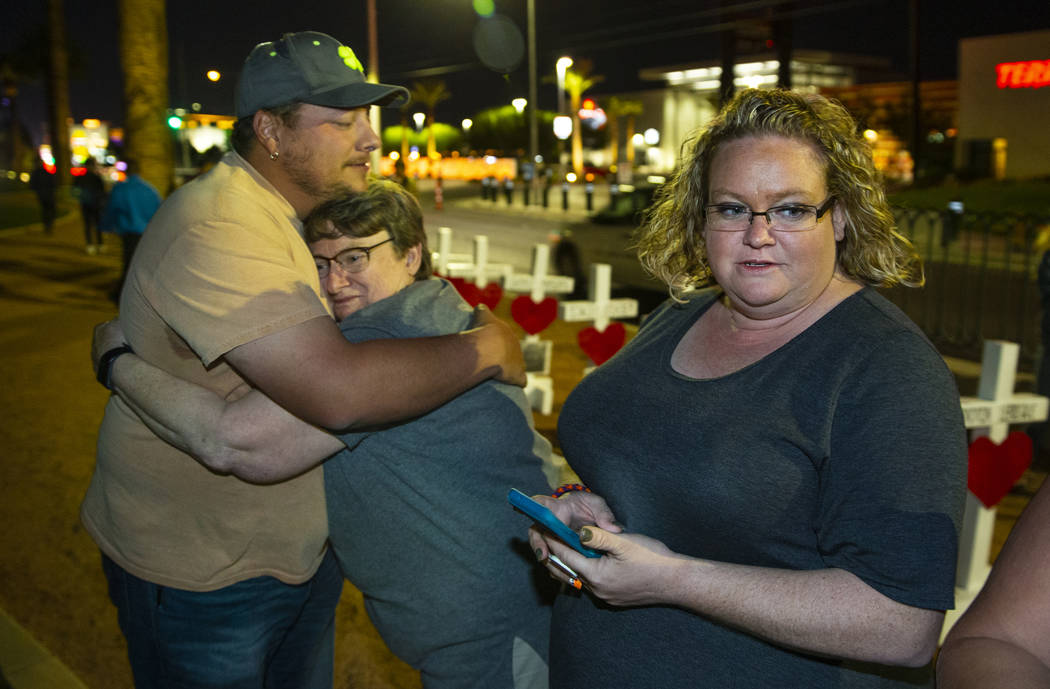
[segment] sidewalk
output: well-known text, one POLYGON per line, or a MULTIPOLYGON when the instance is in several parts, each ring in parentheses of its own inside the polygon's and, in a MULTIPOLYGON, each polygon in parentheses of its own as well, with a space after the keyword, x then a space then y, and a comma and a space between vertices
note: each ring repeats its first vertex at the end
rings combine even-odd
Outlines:
MULTIPOLYGON (((540 218, 563 222, 584 222, 593 213, 606 207, 610 201, 610 186, 604 182, 594 183, 590 211, 587 207, 587 196, 585 184, 569 184, 567 210, 563 206, 563 192, 560 185, 552 186, 548 194, 548 206, 543 206, 542 186, 537 187, 537 193, 530 193, 530 204, 526 207, 521 182, 512 191, 511 203, 507 203, 504 188, 499 188, 494 201, 490 189, 488 198, 483 198, 479 183, 456 180, 451 180, 443 182, 443 190, 446 195, 444 202, 446 206, 479 211, 495 211, 501 213, 540 218)), ((432 204, 435 186, 434 180, 422 179, 417 181, 417 187, 423 204, 432 204)))
POLYGON ((85 685, 57 658, 37 642, 35 638, 4 611, 0 609, 0 689, 87 689, 85 685))
MULTIPOLYGON (((70 670, 67 665, 0 604, 0 689, 87 689, 86 684, 70 670)), ((4 242, 3 258, 5 271, 23 265, 23 255, 31 253, 34 260, 52 266, 69 261, 77 266, 77 272, 83 272, 86 266, 106 267, 103 272, 119 271, 120 247, 112 236, 108 236, 109 255, 90 257, 83 253, 79 212, 68 212, 56 220, 52 235, 45 235, 39 223, 20 227, 0 229, 0 241, 4 242)), ((5 288, 3 295, 9 312, 3 317, 3 357, 19 357, 12 343, 21 333, 17 332, 23 318, 20 308, 11 306, 21 295, 5 288)), ((18 441, 21 434, 11 428, 5 428, 3 436, 7 442, 5 464, 10 465, 17 462, 17 455, 33 452, 18 441)), ((25 294, 31 294, 44 304, 35 309, 51 309, 49 289, 39 287, 37 282, 28 276, 20 282, 25 294)), ((9 519, 5 510, 5 524, 11 529, 31 538, 32 528, 9 519)), ((5 552, 1 555, 20 568, 26 565, 18 553, 5 552)), ((18 412, 5 406, 6 423, 19 424, 18 412)), ((15 490, 26 491, 33 477, 21 476, 15 490)), ((26 597, 29 592, 7 590, 4 595, 16 595, 15 600, 26 597)), ((19 382, 6 375, 3 385, 17 387, 19 382)), ((42 504, 35 513, 43 519, 49 508, 42 504)), ((5 403, 15 399, 23 403, 24 396, 8 396, 4 396, 5 403)), ((42 555, 49 544, 41 542, 36 548, 42 555)), ((52 496, 60 494, 61 486, 52 486, 52 496)), ((61 402, 56 402, 56 416, 61 416, 61 402)), ((41 611, 42 615, 62 613, 58 611, 41 611)), ((66 288, 74 288, 70 283, 61 283, 66 288)), ((92 643, 93 639, 85 638, 86 643, 92 643)), ((60 445, 52 443, 56 450, 60 445)), ((48 419, 53 424, 57 419, 48 419)))

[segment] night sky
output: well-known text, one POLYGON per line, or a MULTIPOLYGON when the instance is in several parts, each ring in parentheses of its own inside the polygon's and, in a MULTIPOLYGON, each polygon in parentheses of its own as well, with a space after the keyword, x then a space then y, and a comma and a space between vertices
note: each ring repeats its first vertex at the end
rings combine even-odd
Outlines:
MULTIPOLYGON (((555 85, 544 81, 559 54, 594 60, 594 72, 606 78, 591 93, 612 93, 656 86, 637 81, 639 68, 681 64, 718 57, 717 9, 721 4, 764 5, 755 1, 639 0, 536 0, 537 44, 540 107, 555 108, 555 85)), ((187 107, 197 101, 205 112, 232 114, 233 88, 243 59, 255 43, 278 38, 284 32, 310 29, 328 32, 353 47, 364 63, 368 58, 364 1, 302 0, 278 2, 271 0, 168 0, 171 105, 187 107), (217 85, 203 77, 207 69, 217 69, 225 75, 217 85)), ((528 95, 527 60, 505 75, 483 66, 474 51, 472 36, 479 21, 468 0, 378 0, 380 80, 407 85, 430 71, 445 80, 454 98, 438 107, 438 120, 454 123, 484 107, 507 104, 513 98, 528 95)), ((889 78, 906 79, 909 73, 908 0, 795 0, 794 47, 883 56, 890 60, 889 78)), ((1050 28, 1050 3, 1046 0, 920 0, 920 71, 923 79, 955 78, 958 38, 1050 28)), ((73 118, 95 117, 119 124, 122 118, 120 68, 117 45, 116 0, 66 0, 67 27, 79 59, 70 92, 73 118)), ((44 22, 46 2, 39 0, 7 8, 0 32, 0 54, 12 51, 20 35, 44 22)), ((43 115, 42 84, 23 86, 19 106, 35 138, 39 136, 43 115)), ((526 32, 525 0, 495 0, 495 10, 526 32)))

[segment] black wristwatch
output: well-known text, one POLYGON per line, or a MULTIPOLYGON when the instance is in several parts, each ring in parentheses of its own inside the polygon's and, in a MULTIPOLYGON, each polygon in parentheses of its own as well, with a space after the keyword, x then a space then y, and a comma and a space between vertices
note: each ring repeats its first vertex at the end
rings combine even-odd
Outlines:
POLYGON ((113 362, 120 356, 127 353, 134 353, 130 346, 126 343, 108 350, 100 358, 97 371, 97 380, 101 384, 108 390, 112 390, 111 373, 113 362))

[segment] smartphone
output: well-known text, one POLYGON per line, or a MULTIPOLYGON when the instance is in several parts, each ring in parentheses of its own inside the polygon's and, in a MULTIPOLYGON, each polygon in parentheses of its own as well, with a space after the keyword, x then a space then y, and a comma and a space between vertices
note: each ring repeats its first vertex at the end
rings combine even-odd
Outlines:
POLYGON ((591 558, 601 557, 601 552, 582 545, 577 534, 561 521, 546 507, 537 502, 517 489, 511 489, 508 495, 508 501, 516 509, 532 519, 579 553, 591 558))

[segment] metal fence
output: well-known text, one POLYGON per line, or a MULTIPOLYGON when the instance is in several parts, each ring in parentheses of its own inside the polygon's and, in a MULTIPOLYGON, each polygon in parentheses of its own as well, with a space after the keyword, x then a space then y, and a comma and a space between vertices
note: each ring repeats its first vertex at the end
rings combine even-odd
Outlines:
POLYGON ((900 231, 912 240, 924 260, 926 286, 916 289, 901 287, 886 290, 884 294, 906 312, 945 354, 978 360, 985 339, 1003 339, 1021 344, 1021 367, 1032 370, 1041 352, 1041 304, 1037 281, 1037 270, 1043 251, 1050 247, 1050 217, 1004 213, 963 213, 895 209, 900 231))

